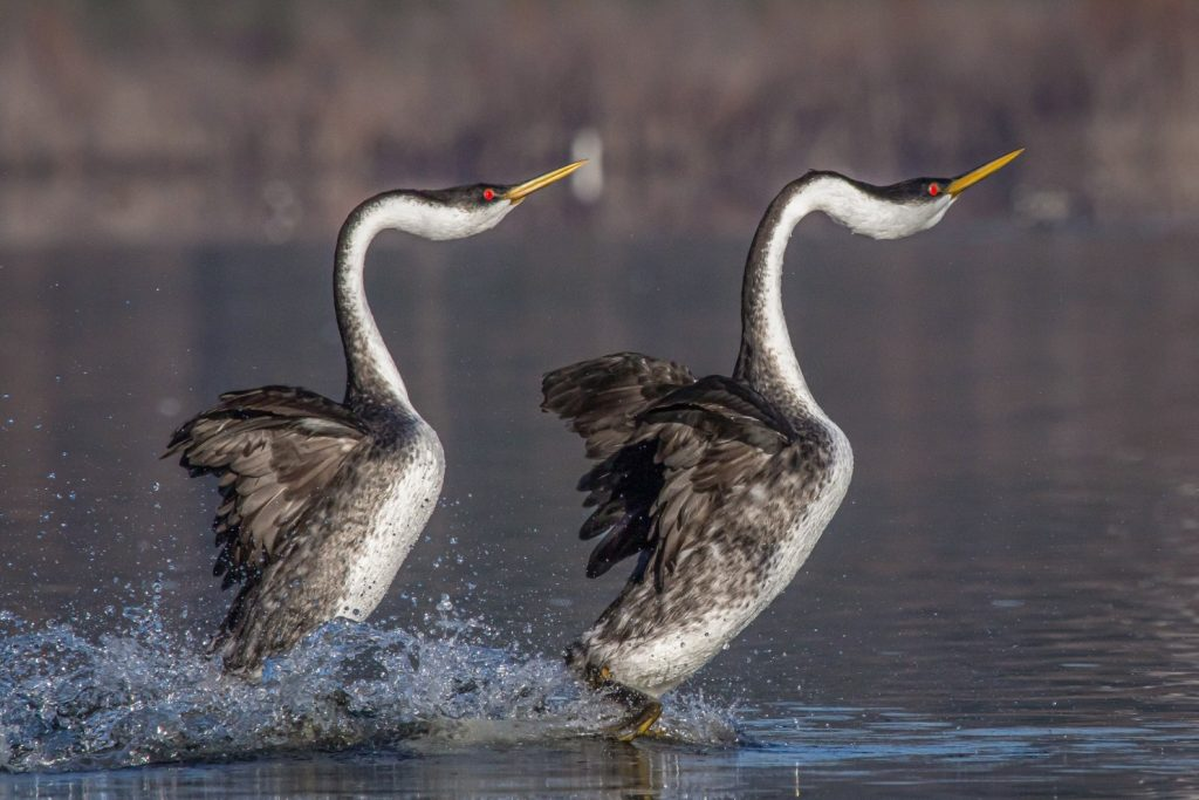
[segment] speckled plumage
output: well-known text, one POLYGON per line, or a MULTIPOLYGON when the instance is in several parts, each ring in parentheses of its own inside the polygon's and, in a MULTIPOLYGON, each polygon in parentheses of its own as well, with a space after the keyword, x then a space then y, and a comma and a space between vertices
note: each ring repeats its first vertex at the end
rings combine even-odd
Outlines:
POLYGON ((223 501, 214 524, 220 552, 215 572, 225 576, 225 586, 243 584, 211 646, 230 672, 255 672, 267 656, 286 651, 321 622, 340 616, 361 621, 378 605, 435 506, 444 472, 444 458, 435 432, 418 417, 397 413, 356 414, 326 398, 295 388, 269 387, 225 395, 222 404, 184 424, 169 446, 193 475, 213 474, 219 477, 223 501))
POLYGON ((567 651, 567 660, 588 683, 608 687, 635 712, 617 732, 627 741, 652 727, 662 709, 656 699, 700 668, 760 613, 794 578, 842 501, 852 476, 853 456, 848 440, 816 403, 800 370, 787 329, 781 295, 783 257, 794 228, 805 215, 818 210, 855 232, 878 239, 901 238, 935 226, 962 192, 1019 156, 1019 149, 956 178, 921 178, 878 188, 831 172, 811 172, 786 186, 770 204, 751 245, 743 280, 741 345, 733 376, 695 379, 684 366, 629 352, 581 362, 545 375, 542 407, 568 420, 568 426, 586 439, 588 457, 600 462, 579 481, 595 511, 580 530, 582 538, 603 537, 588 561, 588 576, 598 575, 623 558, 638 555, 636 567, 620 595, 567 651))
MULTIPOLYGON (((628 437, 583 478, 579 487, 589 493, 586 503, 597 509, 583 527, 582 536, 604 535, 590 559, 588 575, 598 575, 620 559, 637 554, 639 562, 622 592, 568 653, 568 661, 584 675, 606 668, 613 681, 655 698, 672 688, 712 658, 791 581, 843 497, 853 466, 848 442, 834 424, 814 416, 782 417, 749 387, 716 375, 673 388, 629 415, 617 410, 618 425, 628 427, 628 437)), ((638 367, 664 364, 642 355, 625 353, 576 365, 568 370, 606 376, 613 385, 646 384, 638 367), (614 361, 627 370, 613 371, 614 361)), ((547 397, 577 399, 562 391, 559 372, 546 377, 547 397)), ((545 408, 556 412, 565 405, 548 399, 545 408)))
POLYGON ((879 239, 901 237, 936 224, 954 198, 922 194, 930 179, 873 188, 833 173, 813 172, 786 186, 769 206, 751 245, 743 282, 741 346, 733 376, 696 379, 680 365, 631 352, 581 362, 545 375, 543 409, 558 414, 587 441, 587 455, 598 462, 578 484, 596 510, 581 528, 581 538, 603 537, 589 559, 588 576, 598 575, 623 558, 637 555, 637 563, 621 594, 567 652, 567 661, 587 680, 634 691, 633 698, 658 698, 708 662, 787 586, 804 563, 844 497, 852 475, 853 455, 847 438, 814 401, 795 358, 781 303, 782 259, 795 224, 816 209, 853 229, 879 239))
POLYGON ((341 404, 303 389, 277 386, 222 395, 220 404, 187 422, 175 432, 166 454, 177 454, 191 475, 217 475, 222 499, 214 524, 219 553, 215 570, 229 585, 242 585, 210 648, 221 654, 226 671, 254 675, 267 657, 286 651, 320 624, 335 617, 364 620, 380 602, 436 505, 444 473, 444 456, 437 435, 412 407, 406 388, 368 307, 363 280, 366 251, 377 233, 390 228, 437 240, 467 237, 493 227, 529 193, 572 172, 578 163, 514 187, 480 185, 437 191, 396 191, 369 198, 350 214, 339 235, 334 276, 335 306, 347 364, 346 398, 341 404))

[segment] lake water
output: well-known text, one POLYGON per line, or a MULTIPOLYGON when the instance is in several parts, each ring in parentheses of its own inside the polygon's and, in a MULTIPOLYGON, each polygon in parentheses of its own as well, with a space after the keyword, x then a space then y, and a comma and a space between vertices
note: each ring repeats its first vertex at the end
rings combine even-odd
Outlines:
POLYGON ((785 289, 792 333, 811 387, 854 444, 857 470, 847 500, 793 586, 724 653, 666 700, 663 737, 625 746, 594 735, 612 710, 578 690, 559 662, 562 649, 615 595, 627 570, 586 581, 577 478, 584 468, 580 442, 538 409, 540 373, 577 359, 628 348, 678 359, 700 374, 729 371, 737 351, 739 282, 746 241, 599 241, 508 226, 484 238, 440 245, 387 236, 373 249, 368 284, 373 306, 418 406, 444 441, 449 466, 441 507, 369 625, 329 624, 253 686, 221 682, 201 648, 231 599, 211 576, 214 487, 157 458, 172 429, 227 389, 293 382, 340 399, 343 377, 329 286, 330 245, 0 251, 0 797, 251 793, 770 797, 815 791, 830 796, 1195 796, 1199 787, 1199 239, 1175 234, 1024 231, 951 218, 935 231, 898 243, 859 240, 820 222, 803 227, 792 244, 785 289))

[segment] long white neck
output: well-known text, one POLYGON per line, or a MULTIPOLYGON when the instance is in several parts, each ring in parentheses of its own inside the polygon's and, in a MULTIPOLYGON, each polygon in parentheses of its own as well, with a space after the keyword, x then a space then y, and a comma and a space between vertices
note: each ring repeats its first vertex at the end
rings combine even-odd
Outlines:
POLYGON ((784 315, 781 290, 784 255, 793 230, 800 220, 816 208, 811 192, 793 183, 787 186, 770 205, 756 232, 746 264, 742 292, 742 333, 740 350, 734 372, 734 378, 745 381, 775 405, 793 412, 810 413, 819 409, 806 383, 794 351, 784 315))
POLYGON ((363 202, 350 213, 339 234, 334 279, 336 313, 347 364, 346 405, 385 405, 393 410, 417 416, 409 398, 406 387, 377 327, 366 298, 363 275, 367 250, 377 234, 386 229, 393 229, 436 241, 465 238, 493 228, 517 203, 499 198, 489 205, 468 210, 463 204, 452 202, 443 195, 459 190, 428 192, 400 190, 377 195, 363 202))
POLYGON ((378 233, 387 228, 397 227, 394 212, 388 213, 391 204, 380 198, 372 198, 355 209, 346 220, 339 235, 334 276, 335 309, 347 365, 346 405, 369 403, 399 406, 402 410, 415 414, 402 378, 377 326, 366 297, 364 282, 365 257, 370 244, 378 233))
POLYGON ((788 411, 824 416, 807 385, 794 352, 784 315, 781 286, 785 252, 795 226, 812 211, 822 211, 855 232, 878 238, 897 238, 935 224, 951 200, 933 211, 885 201, 862 190, 843 177, 835 174, 813 172, 791 183, 772 201, 755 235, 745 269, 742 297, 742 339, 734 376, 747 382, 771 402, 788 411))

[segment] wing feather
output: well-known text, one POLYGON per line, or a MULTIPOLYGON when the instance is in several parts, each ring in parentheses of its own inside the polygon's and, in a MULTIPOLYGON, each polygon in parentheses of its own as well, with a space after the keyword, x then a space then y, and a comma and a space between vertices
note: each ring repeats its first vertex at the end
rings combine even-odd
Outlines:
POLYGON ((193 475, 216 474, 222 499, 213 522, 217 545, 221 547, 213 572, 224 577, 224 587, 256 575, 277 551, 292 526, 331 483, 350 453, 364 442, 365 432, 343 406, 319 395, 298 388, 275 386, 223 394, 219 405, 191 419, 175 432, 163 456, 180 455, 180 463, 193 475))
POLYGON ((585 439, 587 458, 606 459, 627 443, 634 429, 636 417, 657 400, 682 386, 693 383, 696 379, 684 365, 632 352, 621 352, 574 364, 546 374, 543 379, 543 410, 552 412, 567 420, 568 427, 585 439))
POLYGON ((590 493, 584 504, 596 509, 580 530, 583 538, 603 536, 589 558, 587 575, 599 575, 627 556, 642 554, 631 578, 639 581, 650 568, 660 591, 693 547, 718 535, 724 507, 740 493, 764 481, 769 467, 785 449, 799 446, 809 435, 820 437, 821 431, 797 431, 788 419, 751 388, 729 378, 715 376, 676 382, 672 387, 642 394, 636 411, 629 412, 633 405, 626 399, 618 411, 605 405, 610 393, 593 400, 586 396, 586 387, 606 386, 594 376, 604 359, 597 359, 592 370, 585 370, 572 389, 555 382, 554 396, 569 398, 569 403, 551 404, 549 391, 545 408, 573 411, 572 428, 588 439, 588 455, 600 462, 581 479, 579 488, 590 493), (593 409, 606 410, 585 416, 593 409))

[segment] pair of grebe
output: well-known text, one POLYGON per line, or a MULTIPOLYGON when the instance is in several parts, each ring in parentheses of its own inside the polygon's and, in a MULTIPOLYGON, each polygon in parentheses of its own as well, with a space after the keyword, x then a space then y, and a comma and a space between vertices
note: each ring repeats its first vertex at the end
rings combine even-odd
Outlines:
MULTIPOLYGON (((634 353, 613 354, 555 370, 543 377, 543 409, 557 414, 586 441, 586 455, 597 463, 578 484, 595 510, 582 526, 581 538, 601 537, 588 562, 587 576, 598 576, 622 559, 636 556, 634 572, 618 597, 567 652, 567 661, 583 680, 623 701, 632 713, 616 733, 627 740, 648 731, 661 713, 659 698, 708 662, 788 585, 815 545, 848 489, 854 463, 848 439, 818 405, 804 380, 786 327, 781 294, 783 256, 795 225, 810 212, 821 211, 854 232, 880 239, 901 238, 935 226, 962 192, 1020 155, 1017 150, 956 178, 921 178, 879 188, 832 172, 811 172, 785 186, 769 207, 753 239, 743 279, 741 348, 732 375, 697 378, 683 365, 634 353)), ((267 657, 286 651, 319 625, 337 616, 362 621, 376 608, 437 504, 445 461, 437 435, 417 412, 368 307, 362 279, 367 248, 378 233, 389 228, 436 240, 470 237, 493 227, 531 193, 568 175, 585 162, 577 162, 516 186, 482 184, 435 191, 397 190, 371 197, 351 212, 339 235, 334 268, 335 307, 347 364, 346 398, 340 403, 300 388, 273 386, 221 395, 221 403, 178 428, 167 449, 194 475, 216 475, 221 498, 214 525, 219 552, 214 573, 240 588, 212 644, 228 672, 254 675, 267 657)))

